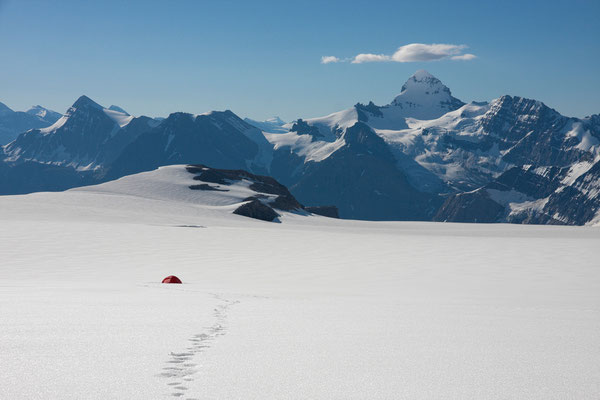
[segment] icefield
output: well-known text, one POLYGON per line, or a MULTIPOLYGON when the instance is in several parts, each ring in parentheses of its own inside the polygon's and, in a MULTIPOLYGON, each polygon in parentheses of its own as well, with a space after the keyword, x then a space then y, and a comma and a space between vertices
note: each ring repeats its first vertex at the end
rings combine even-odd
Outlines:
POLYGON ((246 194, 240 185, 239 195, 186 191, 181 167, 167 167, 100 185, 61 192, 0 197, 0 358, 0 399, 545 399, 597 399, 600 392, 600 229, 584 227, 354 221, 283 212, 279 223, 263 222, 230 213, 246 194), (167 275, 178 275, 183 285, 160 284, 167 275))

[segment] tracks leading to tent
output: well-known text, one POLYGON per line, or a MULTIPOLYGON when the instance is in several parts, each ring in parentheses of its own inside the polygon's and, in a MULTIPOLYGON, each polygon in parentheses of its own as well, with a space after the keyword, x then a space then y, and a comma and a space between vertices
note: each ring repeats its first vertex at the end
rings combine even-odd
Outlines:
POLYGON ((209 350, 215 343, 219 337, 223 336, 227 333, 228 313, 229 309, 240 301, 228 299, 218 294, 211 294, 212 297, 219 301, 213 312, 213 316, 215 321, 211 326, 205 327, 202 331, 191 336, 188 340, 188 345, 177 352, 171 352, 165 366, 159 375, 167 380, 167 385, 169 388, 171 396, 188 400, 198 400, 189 391, 188 385, 195 380, 195 378, 201 367, 201 360, 198 359, 200 354, 209 350))

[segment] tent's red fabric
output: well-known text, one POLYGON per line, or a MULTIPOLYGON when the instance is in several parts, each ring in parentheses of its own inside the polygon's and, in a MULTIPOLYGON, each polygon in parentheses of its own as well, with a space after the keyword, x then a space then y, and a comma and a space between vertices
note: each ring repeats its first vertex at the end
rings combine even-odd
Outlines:
POLYGON ((162 283, 177 284, 181 284, 182 282, 179 278, 173 275, 172 275, 163 279, 162 283))

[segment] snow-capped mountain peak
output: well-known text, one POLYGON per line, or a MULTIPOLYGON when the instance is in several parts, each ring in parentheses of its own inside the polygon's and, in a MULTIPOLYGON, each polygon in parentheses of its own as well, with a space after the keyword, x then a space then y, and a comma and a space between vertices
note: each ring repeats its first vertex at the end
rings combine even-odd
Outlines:
POLYGON ((404 84, 399 95, 394 98, 390 105, 406 109, 410 109, 411 116, 418 119, 435 119, 448 112, 456 109, 465 104, 461 101, 453 97, 449 88, 443 84, 440 80, 425 70, 417 70, 404 84))
POLYGON ((107 109, 83 94, 73 104, 62 116, 51 125, 43 128, 33 129, 27 131, 18 136, 15 140, 4 147, 4 152, 10 162, 20 162, 34 160, 38 163, 69 166, 81 170, 96 169, 104 159, 103 150, 120 141, 127 143, 128 138, 127 134, 120 135, 126 127, 135 117, 116 111, 107 109), (114 139, 117 135, 124 139, 114 139))
POLYGON ((450 93, 449 89, 438 79, 425 70, 419 70, 406 81, 402 87, 401 94, 424 95, 431 95, 441 93, 450 93))
POLYGON ((39 105, 36 105, 29 108, 26 112, 31 115, 34 115, 42 119, 46 120, 50 122, 55 122, 63 115, 55 111, 51 110, 39 105))
POLYGON ((112 108, 106 108, 84 95, 81 95, 69 109, 65 115, 68 117, 72 116, 77 113, 87 110, 100 110, 107 116, 117 125, 121 128, 127 125, 134 117, 125 112, 116 110, 114 105, 112 108))
POLYGON ((276 116, 270 118, 265 121, 266 122, 281 126, 285 124, 285 120, 284 122, 280 117, 276 116))

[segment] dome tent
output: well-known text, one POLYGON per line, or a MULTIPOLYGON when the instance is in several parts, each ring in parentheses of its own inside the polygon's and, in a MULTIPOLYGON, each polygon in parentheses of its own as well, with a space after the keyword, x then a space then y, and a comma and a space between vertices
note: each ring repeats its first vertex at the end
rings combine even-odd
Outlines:
POLYGON ((168 276, 162 280, 162 283, 177 284, 181 284, 182 282, 179 278, 173 275, 169 275, 171 276, 168 276))

